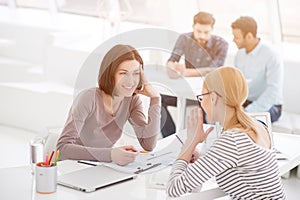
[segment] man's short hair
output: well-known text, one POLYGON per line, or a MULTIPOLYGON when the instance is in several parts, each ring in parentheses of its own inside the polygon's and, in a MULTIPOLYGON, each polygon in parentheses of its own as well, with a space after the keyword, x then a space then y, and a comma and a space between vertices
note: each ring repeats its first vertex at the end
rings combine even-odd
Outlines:
POLYGON ((233 30, 234 29, 240 29, 242 31, 243 35, 244 36, 245 36, 249 33, 251 33, 255 38, 257 34, 257 24, 255 20, 251 17, 247 16, 241 16, 241 17, 234 21, 231 26, 233 30))
POLYGON ((194 24, 195 24, 199 23, 197 24, 211 25, 213 27, 215 23, 215 20, 212 14, 205 12, 201 12, 197 13, 194 17, 194 24))

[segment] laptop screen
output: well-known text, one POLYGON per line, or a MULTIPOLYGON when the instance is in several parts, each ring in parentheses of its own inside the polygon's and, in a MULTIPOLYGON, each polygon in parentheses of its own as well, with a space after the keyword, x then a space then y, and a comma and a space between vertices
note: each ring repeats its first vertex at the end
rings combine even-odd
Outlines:
POLYGON ((247 113, 251 116, 262 123, 266 126, 270 135, 271 140, 273 147, 274 145, 274 143, 272 131, 272 126, 270 114, 269 112, 259 112, 255 113, 247 113))

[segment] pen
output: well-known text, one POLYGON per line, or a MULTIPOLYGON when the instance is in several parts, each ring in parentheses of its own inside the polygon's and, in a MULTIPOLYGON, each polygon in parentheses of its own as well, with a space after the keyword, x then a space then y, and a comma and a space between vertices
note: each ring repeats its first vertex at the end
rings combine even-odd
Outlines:
POLYGON ((175 135, 177 139, 178 139, 181 144, 183 144, 183 142, 179 137, 178 135, 175 135))
POLYGON ((94 164, 88 161, 79 160, 76 162, 83 164, 94 166, 97 166, 97 164, 94 164))
POLYGON ((161 163, 157 163, 147 168, 141 169, 133 173, 137 174, 141 173, 145 171, 149 170, 158 166, 162 164, 161 163))
POLYGON ((54 152, 53 150, 50 156, 49 160, 47 164, 50 165, 51 165, 51 162, 54 152))
POLYGON ((172 153, 173 152, 168 152, 158 155, 155 156, 147 159, 147 160, 151 160, 165 155, 172 153))
POLYGON ((48 152, 46 155, 45 162, 44 161, 45 166, 48 166, 48 152))
POLYGON ((131 152, 139 152, 133 149, 126 149, 126 151, 131 152))
MULTIPOLYGON (((184 143, 183 142, 178 135, 175 135, 176 137, 183 146, 184 143)), ((195 156, 196 155, 192 154, 192 159, 195 157, 195 156)))
POLYGON ((56 165, 58 160, 60 159, 61 155, 59 150, 57 150, 56 155, 55 162, 54 160, 54 165, 56 165))
POLYGON ((58 159, 59 153, 60 153, 59 148, 56 152, 55 161, 59 160, 58 159))
POLYGON ((140 152, 139 150, 139 153, 144 154, 149 154, 151 152, 149 151, 145 151, 141 150, 140 152))

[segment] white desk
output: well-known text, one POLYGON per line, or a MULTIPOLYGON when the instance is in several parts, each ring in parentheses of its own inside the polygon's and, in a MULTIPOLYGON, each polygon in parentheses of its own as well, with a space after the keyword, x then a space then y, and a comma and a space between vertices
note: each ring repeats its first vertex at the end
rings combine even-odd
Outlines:
MULTIPOLYGON (((56 194, 43 195, 35 193, 35 182, 31 174, 31 170, 29 166, 24 166, 22 167, 17 167, 0 169, 0 199, 7 200, 13 200, 17 199, 28 200, 65 200, 70 199, 75 200, 86 199, 95 200, 111 198, 111 200, 118 199, 148 200, 153 200, 168 199, 168 198, 164 190, 156 189, 152 189, 147 186, 146 182, 150 175, 150 174, 139 175, 137 179, 115 185, 90 193, 86 193, 78 191, 58 185, 56 194)), ((300 136, 276 133, 274 133, 274 139, 276 146, 276 148, 290 156, 290 160, 281 161, 279 162, 280 168, 280 174, 282 175, 300 164, 300 136)), ((217 187, 213 189, 198 193, 188 194, 178 199, 199 199, 201 196, 204 199, 208 199, 222 197, 222 199, 227 199, 224 195, 217 187)), ((59 173, 64 173, 90 166, 78 164, 74 161, 64 161, 59 163, 59 173)), ((162 140, 158 144, 160 147, 168 143, 172 142, 177 139, 173 135, 162 140)))
POLYGON ((185 120, 186 112, 185 114, 186 106, 186 99, 196 100, 196 95, 200 95, 202 91, 203 77, 180 77, 177 79, 171 79, 167 74, 166 68, 161 66, 150 66, 146 65, 145 68, 145 74, 149 82, 151 82, 154 86, 158 87, 161 93, 177 97, 177 107, 178 111, 177 113, 176 132, 184 129, 185 125, 185 120))
MULTIPOLYGON (((1 187, 0 198, 4 200, 15 200, 19 199, 26 200, 65 200, 69 199, 76 200, 82 199, 83 200, 88 199, 93 200, 106 199, 110 198, 111 200, 116 199, 131 199, 135 200, 142 199, 148 200, 155 199, 165 199, 166 195, 163 190, 149 189, 145 188, 145 182, 146 176, 140 176, 134 180, 115 185, 111 187, 104 188, 95 192, 90 193, 86 193, 75 190, 58 185, 57 188, 57 192, 52 194, 39 194, 35 192, 35 183, 30 172, 30 167, 18 167, 12 168, 2 169, 0 173, 1 179, 1 187)), ((64 162, 63 165, 67 165, 71 163, 64 162)))
MULTIPOLYGON (((274 136, 274 145, 276 149, 289 156, 289 160, 278 160, 279 167, 280 171, 280 175, 282 176, 289 172, 292 169, 299 165, 300 165, 300 135, 295 135, 283 133, 279 133, 273 132, 274 136)), ((298 171, 300 170, 298 166, 298 171)))

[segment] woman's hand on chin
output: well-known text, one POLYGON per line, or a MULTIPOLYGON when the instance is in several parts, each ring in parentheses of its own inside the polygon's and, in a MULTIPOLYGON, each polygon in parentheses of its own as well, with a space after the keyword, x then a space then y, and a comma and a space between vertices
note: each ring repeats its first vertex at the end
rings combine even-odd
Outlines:
POLYGON ((213 129, 213 127, 208 128, 206 131, 204 131, 203 126, 203 117, 201 108, 194 108, 190 113, 187 119, 187 139, 186 141, 190 143, 201 143, 205 140, 207 136, 213 129))
POLYGON ((142 85, 143 85, 141 90, 136 90, 135 93, 137 94, 141 94, 151 98, 152 97, 160 97, 160 95, 158 91, 148 82, 145 76, 144 72, 142 68, 140 68, 141 74, 141 79, 142 85))

